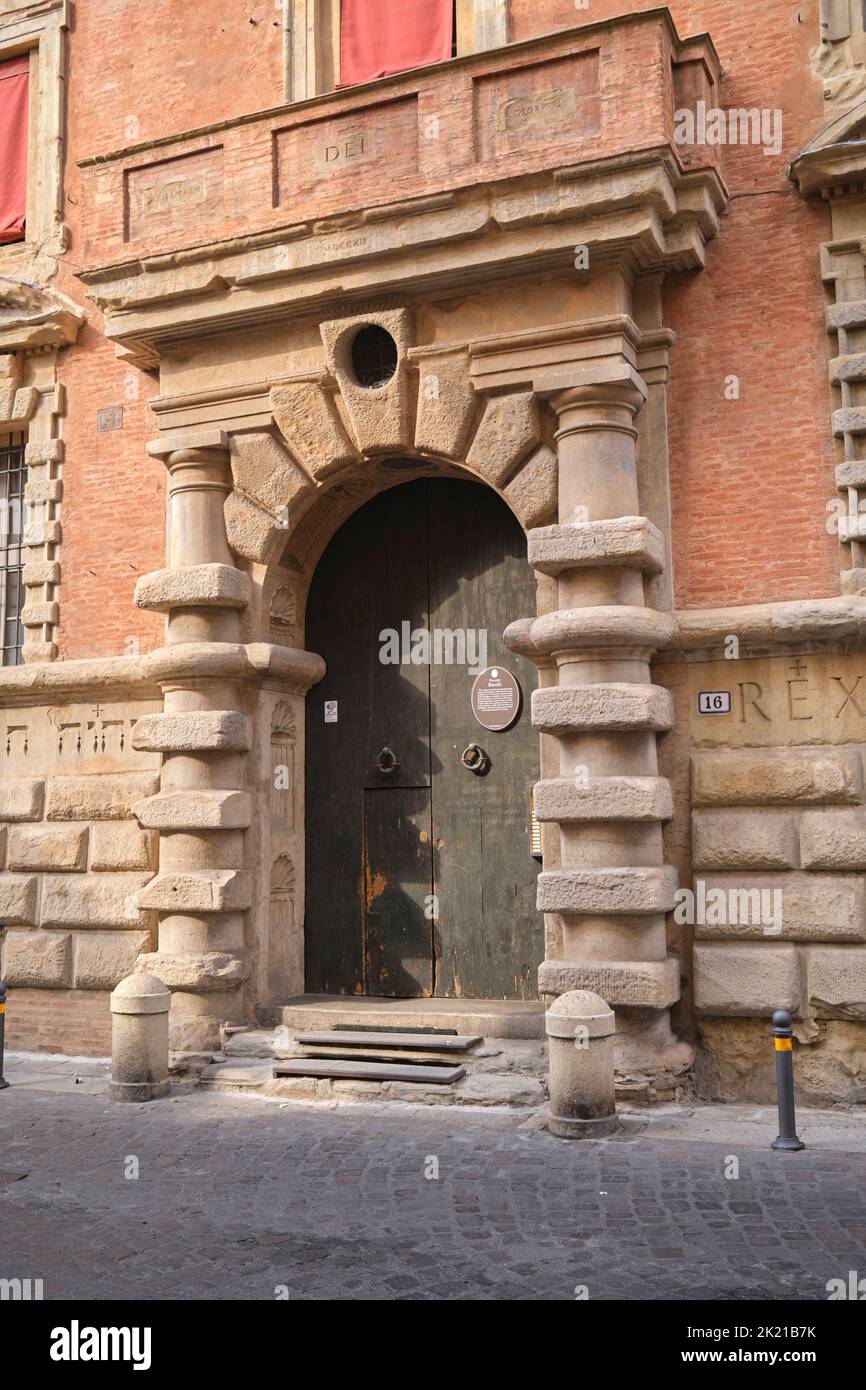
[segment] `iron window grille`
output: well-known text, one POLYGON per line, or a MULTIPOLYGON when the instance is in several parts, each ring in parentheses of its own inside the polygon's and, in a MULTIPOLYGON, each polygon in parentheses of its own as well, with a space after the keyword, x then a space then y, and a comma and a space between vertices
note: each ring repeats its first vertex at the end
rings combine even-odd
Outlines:
POLYGON ((0 634, 2 641, 2 666, 23 665, 23 629, 21 618, 24 595, 23 583, 24 549, 23 543, 24 515, 24 492, 26 480, 25 437, 22 433, 0 436, 0 634))

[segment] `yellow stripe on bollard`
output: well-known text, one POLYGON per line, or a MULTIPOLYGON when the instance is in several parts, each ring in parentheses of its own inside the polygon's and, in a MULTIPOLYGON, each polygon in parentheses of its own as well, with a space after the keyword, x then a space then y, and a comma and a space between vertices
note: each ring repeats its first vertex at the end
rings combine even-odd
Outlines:
POLYGON ((792 1051, 792 1040, 789 1038, 775 1038, 775 1050, 780 1051, 792 1051))

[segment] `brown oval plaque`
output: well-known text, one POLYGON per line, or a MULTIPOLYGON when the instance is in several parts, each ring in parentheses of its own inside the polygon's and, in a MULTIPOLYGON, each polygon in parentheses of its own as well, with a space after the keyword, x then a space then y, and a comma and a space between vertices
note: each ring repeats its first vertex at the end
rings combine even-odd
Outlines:
POLYGON ((472 712, 480 725, 490 731, 503 731, 511 727, 521 714, 522 692, 516 678, 507 670, 501 667, 490 667, 478 676, 472 689, 471 700, 472 712))

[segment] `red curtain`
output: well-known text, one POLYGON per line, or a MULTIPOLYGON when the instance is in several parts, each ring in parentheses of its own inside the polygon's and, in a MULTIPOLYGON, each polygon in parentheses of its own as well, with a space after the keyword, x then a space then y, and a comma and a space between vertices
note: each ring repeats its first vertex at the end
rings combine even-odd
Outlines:
POLYGON ((28 125, 29 55, 25 55, 0 64, 0 244, 23 239, 26 212, 28 125))
POLYGON ((340 86, 349 86, 451 58, 453 37, 453 0, 341 0, 341 55, 340 86))

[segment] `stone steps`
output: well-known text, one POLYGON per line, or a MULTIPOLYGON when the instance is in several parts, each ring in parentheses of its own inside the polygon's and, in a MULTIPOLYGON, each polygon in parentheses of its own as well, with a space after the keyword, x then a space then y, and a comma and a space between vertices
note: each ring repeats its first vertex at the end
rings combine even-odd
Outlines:
POLYGON ((314 1033, 282 1026, 274 1029, 224 1030, 224 1052, 200 1074, 200 1084, 207 1089, 230 1090, 305 1101, 395 1101, 434 1104, 540 1107, 546 1100, 546 1044, 540 1039, 487 1038, 465 1034, 435 1034, 424 1031, 381 1030, 353 1032, 351 1042, 336 1041, 351 1029, 318 1030, 314 1033), (360 1065, 385 1069, 357 1075, 345 1071, 345 1065, 358 1069, 360 1065), (462 1074, 443 1084, 442 1073, 449 1069, 462 1074), (425 1075, 436 1062, 436 1076, 425 1075), (443 1068, 443 1059, 458 1066, 443 1068))
POLYGON ((539 1002, 459 999, 418 999, 408 1000, 345 996, 304 995, 256 1004, 257 1025, 266 1028, 283 1026, 297 1032, 328 1028, 418 1031, 463 1034, 470 1032, 488 1039, 544 1039, 544 1008, 539 1002))
POLYGON ((274 1078, 295 1077, 364 1080, 383 1082, 425 1083, 435 1085, 450 1085, 464 1077, 467 1072, 463 1066, 427 1065, 415 1060, 400 1062, 391 1060, 386 1062, 364 1057, 347 1058, 343 1057, 308 1056, 298 1060, 280 1063, 273 1068, 274 1078))

